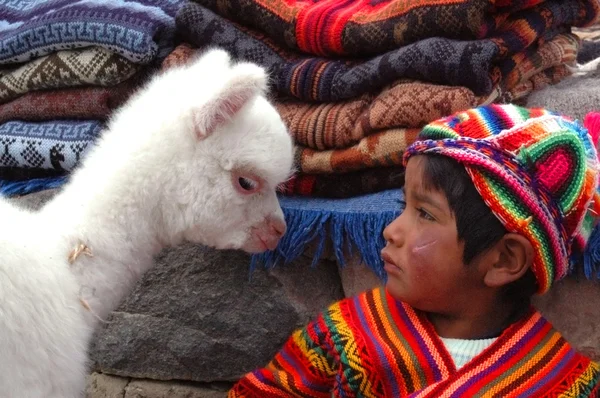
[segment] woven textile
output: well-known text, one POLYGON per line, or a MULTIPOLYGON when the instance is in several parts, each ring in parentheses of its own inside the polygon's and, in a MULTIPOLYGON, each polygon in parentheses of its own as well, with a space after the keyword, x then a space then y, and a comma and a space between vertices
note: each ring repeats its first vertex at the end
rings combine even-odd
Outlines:
POLYGON ((64 172, 73 170, 91 147, 97 138, 103 126, 99 121, 70 121, 66 120, 35 123, 16 121, 11 121, 0 125, 0 174, 9 174, 12 168, 46 169, 64 172))
MULTIPOLYGON (((510 74, 517 61, 510 58, 524 51, 540 38, 546 29, 537 29, 538 34, 524 45, 516 45, 509 50, 504 50, 492 39, 460 41, 439 37, 426 39, 390 51, 367 60, 326 59, 293 53, 278 46, 265 36, 229 21, 196 4, 191 3, 182 7, 176 18, 177 29, 185 40, 196 47, 203 48, 210 45, 223 47, 236 58, 252 61, 270 69, 276 92, 282 96, 296 98, 306 101, 331 102, 352 99, 366 93, 376 93, 391 82, 404 78, 446 85, 466 87, 479 96, 490 94, 494 86, 510 74)), ((548 16, 546 20, 556 24, 565 23, 577 10, 568 1, 546 3, 548 16)), ((554 37, 558 32, 553 28, 547 32, 554 37)), ((522 43, 516 39, 510 43, 522 43)), ((537 20, 541 20, 540 15, 536 14, 537 20)))
POLYGON ((174 15, 184 0, 114 0, 110 1, 96 0, 77 1, 69 0, 2 0, 0 4, 0 64, 20 63, 61 50, 95 46, 99 46, 116 53, 133 62, 146 63, 171 51, 173 46, 174 26, 174 15))
POLYGON ((37 91, 30 92, 0 106, 0 124, 11 120, 34 121, 44 121, 58 119, 99 120, 106 120, 114 110, 121 106, 139 85, 142 75, 135 76, 115 86, 101 87, 84 87, 37 91))
MULTIPOLYGON (((536 91, 538 91, 559 83, 571 75, 571 73, 565 64, 549 68, 533 76, 529 79, 518 84, 509 91, 507 92, 499 92, 497 96, 493 95, 494 101, 492 102, 501 103, 507 103, 524 104, 527 100, 527 96, 536 91)), ((481 105, 490 103, 493 101, 486 101, 481 105)))
POLYGON ((512 324, 485 350, 458 370, 451 357, 426 315, 401 302, 395 300, 381 287, 332 304, 305 327, 294 332, 283 347, 265 367, 245 375, 229 392, 229 398, 272 397, 300 396, 305 397, 363 397, 368 398, 393 397, 430 398, 449 397, 595 397, 599 391, 600 377, 600 365, 578 353, 541 314, 532 308, 524 318, 512 324))
POLYGON ((420 0, 416 1, 396 0, 371 1, 363 0, 334 1, 328 0, 306 1, 300 0, 192 0, 226 17, 247 26, 262 30, 270 37, 286 47, 312 54, 329 56, 346 55, 362 57, 368 54, 379 54, 432 37, 443 37, 451 39, 470 40, 493 37, 503 52, 518 52, 533 42, 538 34, 543 33, 544 22, 559 18, 555 26, 583 26, 593 23, 598 17, 600 5, 596 0, 576 1, 562 0, 564 13, 557 12, 552 1, 536 0, 504 1, 452 0, 420 0))
POLYGON ((530 109, 509 105, 493 105, 473 109, 437 120, 424 127, 417 142, 408 149, 405 158, 421 153, 448 156, 464 164, 480 194, 492 211, 509 231, 520 233, 530 241, 535 253, 532 268, 537 280, 539 293, 545 293, 555 281, 565 276, 569 269, 569 261, 582 252, 595 224, 595 214, 600 213, 591 207, 599 208, 600 200, 598 193, 598 156, 595 143, 583 126, 539 108, 530 109))
POLYGON ((319 151, 299 146, 296 147, 296 165, 302 173, 309 174, 334 173, 344 173, 369 168, 402 165, 402 158, 405 151, 415 140, 420 130, 418 127, 411 129, 394 129, 386 130, 366 136, 353 146, 341 149, 319 151))
POLYGON ((27 92, 35 90, 60 88, 87 85, 109 86, 117 84, 129 78, 138 71, 139 66, 114 53, 100 47, 90 47, 92 48, 60 51, 44 57, 39 58, 16 68, 6 68, 0 69, 0 103, 4 103, 27 92))
MULTIPOLYGON (((386 88, 377 96, 366 94, 354 100, 334 103, 317 104, 280 99, 273 101, 295 141, 303 146, 319 150, 338 148, 346 148, 355 144, 370 133, 396 127, 420 127, 428 122, 457 111, 467 109, 477 105, 477 98, 468 88, 454 87, 407 81, 399 81, 386 88)), ((175 48, 173 52, 166 57, 162 64, 162 70, 185 64, 201 49, 196 49, 187 43, 182 43, 175 48)))
POLYGON ((328 198, 348 198, 402 187, 404 184, 404 167, 386 167, 380 168, 368 169, 346 173, 342 176, 334 174, 304 174, 298 173, 279 187, 278 191, 285 195, 292 195, 328 198))
MULTIPOLYGON (((497 101, 510 102, 522 97, 541 85, 526 84, 532 79, 540 80, 539 75, 546 77, 549 69, 575 61, 578 44, 576 36, 564 34, 556 37, 528 54, 518 57, 518 62, 508 76, 511 87, 504 88, 498 85, 490 96, 478 97, 468 88, 439 85, 415 81, 401 80, 389 85, 376 95, 365 94, 355 99, 341 102, 317 104, 291 100, 276 99, 275 104, 296 143, 308 148, 320 150, 346 148, 355 144, 367 135, 386 129, 402 127, 421 127, 429 122, 450 114, 476 106, 482 103, 497 101)), ((198 50, 187 43, 182 43, 163 61, 162 68, 166 69, 186 63, 198 50)), ((552 84, 567 75, 566 69, 563 65, 560 73, 552 74, 552 84)))

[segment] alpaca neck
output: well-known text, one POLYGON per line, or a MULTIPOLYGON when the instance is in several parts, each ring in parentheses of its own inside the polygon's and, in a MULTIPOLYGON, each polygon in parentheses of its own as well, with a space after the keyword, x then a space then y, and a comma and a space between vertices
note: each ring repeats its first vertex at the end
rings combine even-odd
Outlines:
POLYGON ((66 242, 65 255, 71 254, 71 263, 65 262, 73 272, 80 286, 79 293, 81 304, 89 314, 88 320, 93 327, 99 319, 105 319, 122 301, 133 288, 135 284, 153 264, 153 258, 163 247, 175 243, 162 236, 162 218, 157 209, 160 200, 158 183, 151 186, 140 187, 140 181, 153 181, 147 177, 139 174, 124 171, 123 167, 112 170, 103 169, 102 174, 94 172, 99 167, 91 167, 74 175, 72 180, 58 196, 45 208, 45 213, 56 225, 62 225, 62 242, 66 242))

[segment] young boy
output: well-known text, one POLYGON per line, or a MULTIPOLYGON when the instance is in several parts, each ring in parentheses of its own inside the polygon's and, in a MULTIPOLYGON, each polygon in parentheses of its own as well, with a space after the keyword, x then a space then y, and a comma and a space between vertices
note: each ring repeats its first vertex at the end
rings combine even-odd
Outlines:
POLYGON ((333 304, 306 327, 295 332, 268 366, 245 375, 228 394, 234 397, 597 397, 600 390, 600 366, 575 351, 530 304, 531 295, 545 293, 555 281, 565 276, 571 259, 581 252, 593 226, 594 200, 597 204, 598 157, 590 135, 578 124, 541 109, 528 110, 511 105, 492 105, 462 112, 427 125, 406 154, 405 211, 383 231, 387 244, 382 253, 388 278, 385 286, 333 304))

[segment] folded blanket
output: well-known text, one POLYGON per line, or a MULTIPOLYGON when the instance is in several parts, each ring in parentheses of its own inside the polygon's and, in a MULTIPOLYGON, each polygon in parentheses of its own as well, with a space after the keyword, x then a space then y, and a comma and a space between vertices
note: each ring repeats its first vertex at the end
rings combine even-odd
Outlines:
POLYGON ((93 46, 101 46, 120 55, 133 62, 146 63, 172 50, 174 33, 174 15, 184 0, 115 0, 111 1, 95 0, 64 0, 26 1, 0 1, 0 64, 18 63, 28 61, 35 57, 47 55, 62 49, 72 49, 93 46))
MULTIPOLYGON (((570 63, 575 60, 578 44, 576 36, 569 34, 562 34, 539 46, 534 46, 524 54, 517 54, 511 73, 507 75, 506 84, 512 86, 497 85, 491 96, 477 97, 469 88, 446 86, 414 81, 400 80, 388 86, 376 95, 364 94, 357 99, 341 102, 319 104, 290 100, 276 100, 275 104, 296 143, 308 148, 320 150, 350 147, 364 137, 377 131, 402 127, 420 127, 443 116, 476 106, 482 103, 497 101, 511 102, 529 93, 535 86, 521 86, 520 82, 527 82, 542 71, 552 67, 570 63)), ((163 70, 185 63, 198 51, 186 43, 182 43, 164 61, 162 65, 163 70)), ((564 75, 554 73, 555 81, 564 75)))
MULTIPOLYGON (((417 1, 395 0, 363 1, 245 0, 192 0, 226 17, 246 26, 261 30, 284 46, 312 54, 329 56, 336 55, 362 56, 379 54, 429 38, 436 37, 465 40, 471 40, 494 36, 499 46, 507 49, 526 41, 531 44, 536 35, 541 33, 542 24, 560 15, 557 26, 564 28, 570 26, 585 26, 594 22, 598 17, 600 5, 596 0, 576 1, 561 0, 565 14, 558 14, 552 6, 558 2, 538 0, 503 1, 461 0, 421 0, 417 1)), ((520 51, 527 45, 512 52, 520 51)))
POLYGON ((305 174, 297 174, 278 188, 278 192, 287 196, 303 196, 327 198, 347 198, 384 191, 384 190, 400 188, 404 185, 404 167, 388 167, 386 168, 380 168, 368 169, 347 173, 342 176, 331 174, 318 174, 313 175, 305 174))
POLYGON ((141 73, 114 86, 102 87, 95 86, 36 91, 30 92, 0 106, 0 124, 11 120, 34 121, 44 121, 60 119, 91 120, 106 120, 114 110, 123 104, 141 83, 147 73, 141 73))
POLYGON ((280 96, 296 98, 306 101, 332 102, 352 99, 366 93, 374 94, 391 82, 404 78, 454 86, 468 87, 477 96, 489 95, 495 86, 512 73, 512 69, 517 62, 512 56, 521 57, 520 53, 547 33, 554 37, 558 32, 558 27, 572 23, 586 13, 585 1, 575 8, 572 1, 551 1, 543 3, 545 14, 537 14, 536 25, 531 27, 526 19, 511 21, 510 26, 516 26, 514 34, 521 32, 528 39, 524 41, 519 36, 510 41, 511 45, 506 48, 495 39, 465 40, 461 41, 438 37, 425 39, 396 49, 363 62, 344 60, 335 60, 306 56, 283 49, 265 36, 236 24, 219 16, 198 4, 190 3, 182 7, 176 16, 176 26, 183 39, 196 47, 217 46, 225 48, 236 58, 255 62, 269 69, 272 77, 275 90, 280 96))
POLYGON ((355 144, 365 137, 383 129, 421 127, 427 123, 440 117, 473 107, 477 102, 477 98, 468 88, 437 85, 418 82, 400 81, 383 90, 378 96, 364 95, 356 100, 336 103, 314 104, 295 101, 277 102, 276 106, 296 143, 309 148, 320 150, 346 148, 355 144))
POLYGON ((404 152, 415 140, 420 128, 407 129, 391 129, 376 133, 365 137, 352 147, 341 149, 318 151, 300 146, 296 147, 296 156, 295 163, 303 174, 345 173, 362 169, 401 165, 404 152))
POLYGON ((550 86, 557 84, 571 75, 571 73, 566 65, 559 65, 545 70, 533 76, 529 79, 518 84, 512 89, 510 91, 499 93, 494 102, 501 103, 515 103, 524 106, 528 95, 535 91, 538 91, 550 86))
POLYGON ((95 141, 102 129, 102 123, 98 121, 70 121, 66 120, 35 123, 16 121, 10 121, 0 125, 0 147, 2 151, 0 158, 0 175, 7 175, 11 169, 17 168, 28 169, 48 169, 63 172, 73 170, 95 141))
POLYGON ((111 86, 119 83, 129 78, 139 70, 140 66, 133 63, 123 57, 101 47, 91 47, 83 49, 69 50, 60 51, 34 60, 13 69, 6 68, 0 69, 0 105, 30 91, 45 89, 51 89, 87 85, 111 86))
MULTIPOLYGON (((297 145, 295 163, 301 173, 310 174, 344 173, 378 167, 397 166, 402 164, 402 156, 406 147, 413 143, 421 128, 403 128, 380 131, 362 138, 358 143, 351 147, 342 149, 333 149, 321 151, 297 145)), ((519 84, 513 89, 494 98, 494 102, 500 103, 505 102, 513 102, 524 97, 534 89, 544 87, 562 80, 569 73, 564 64, 538 73, 526 81, 519 84)), ((598 87, 590 88, 599 92, 598 87)))
MULTIPOLYGON (((401 80, 383 90, 379 95, 364 95, 355 100, 333 103, 317 104, 285 100, 278 100, 273 103, 281 115, 295 141, 301 145, 318 150, 349 147, 370 133, 395 127, 420 127, 429 122, 445 115, 474 106, 477 102, 475 95, 468 88, 444 86, 418 82, 401 80)), ((182 43, 175 48, 173 52, 166 57, 162 64, 162 70, 186 64, 200 49, 196 49, 187 43, 182 43)))

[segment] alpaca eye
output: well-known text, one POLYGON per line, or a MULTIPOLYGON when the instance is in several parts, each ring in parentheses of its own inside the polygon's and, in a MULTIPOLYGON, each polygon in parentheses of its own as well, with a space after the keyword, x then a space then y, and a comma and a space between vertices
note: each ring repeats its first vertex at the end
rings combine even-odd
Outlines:
POLYGON ((245 177, 239 177, 238 182, 240 186, 243 190, 248 191, 250 192, 255 190, 257 188, 258 184, 257 182, 245 177))

